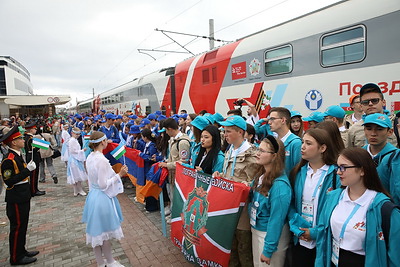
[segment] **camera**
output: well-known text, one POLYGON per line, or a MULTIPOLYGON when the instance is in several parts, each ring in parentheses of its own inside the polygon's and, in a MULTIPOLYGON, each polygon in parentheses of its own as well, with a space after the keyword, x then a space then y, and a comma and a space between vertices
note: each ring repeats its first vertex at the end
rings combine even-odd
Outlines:
POLYGON ((245 102, 245 100, 239 100, 232 102, 235 104, 233 105, 240 106, 241 107, 245 102))

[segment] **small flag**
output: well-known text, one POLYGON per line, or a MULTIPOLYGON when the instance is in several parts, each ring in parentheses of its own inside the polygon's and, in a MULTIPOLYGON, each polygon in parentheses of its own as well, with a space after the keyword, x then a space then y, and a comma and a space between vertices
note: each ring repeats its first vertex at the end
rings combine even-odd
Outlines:
POLYGON ((90 140, 90 135, 84 135, 84 140, 90 140))
POLYGON ((123 144, 121 144, 117 146, 111 153, 112 156, 117 160, 123 156, 126 152, 125 145, 123 144))
POLYGON ((49 149, 50 145, 50 142, 48 142, 44 140, 37 138, 33 138, 32 145, 34 147, 40 148, 41 149, 45 149, 45 150, 49 149))

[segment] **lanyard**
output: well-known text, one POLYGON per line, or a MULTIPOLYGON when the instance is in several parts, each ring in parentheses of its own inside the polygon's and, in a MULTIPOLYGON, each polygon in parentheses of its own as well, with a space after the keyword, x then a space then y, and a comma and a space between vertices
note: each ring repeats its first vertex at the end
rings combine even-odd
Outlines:
POLYGON ((312 200, 313 202, 315 198, 319 188, 322 186, 323 180, 326 175, 327 175, 327 171, 326 170, 322 171, 322 172, 320 176, 317 184, 312 195, 312 200))
MULTIPOLYGON (((341 230, 339 237, 340 240, 342 240, 344 236, 346 227, 347 227, 347 225, 351 219, 355 214, 361 206, 360 204, 356 204, 356 206, 355 206, 350 214, 344 223, 341 230)), ((343 196, 343 194, 341 198, 342 200, 343 196)))
MULTIPOLYGON (((224 167, 223 173, 226 174, 227 170, 228 163, 232 155, 233 149, 234 151, 234 147, 233 144, 231 150, 230 148, 230 153, 227 161, 226 162, 225 166, 224 167)), ((235 176, 234 175, 234 171, 236 163, 236 158, 238 153, 236 153, 233 155, 234 157, 231 170, 231 177, 235 176)), ((237 150, 238 152, 242 146, 246 143, 246 140, 244 140, 237 150)))

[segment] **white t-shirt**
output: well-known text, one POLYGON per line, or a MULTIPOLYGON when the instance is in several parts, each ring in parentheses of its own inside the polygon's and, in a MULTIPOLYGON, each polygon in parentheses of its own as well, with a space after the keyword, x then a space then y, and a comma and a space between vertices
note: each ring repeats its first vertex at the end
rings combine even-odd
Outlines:
POLYGON ((345 222, 348 218, 357 204, 361 206, 360 207, 349 221, 346 226, 343 238, 340 243, 340 248, 361 255, 365 255, 364 246, 367 224, 366 219, 366 214, 369 207, 378 192, 367 189, 361 197, 353 201, 349 198, 347 187, 343 192, 338 204, 333 211, 330 222, 333 238, 339 240, 341 230, 345 222))

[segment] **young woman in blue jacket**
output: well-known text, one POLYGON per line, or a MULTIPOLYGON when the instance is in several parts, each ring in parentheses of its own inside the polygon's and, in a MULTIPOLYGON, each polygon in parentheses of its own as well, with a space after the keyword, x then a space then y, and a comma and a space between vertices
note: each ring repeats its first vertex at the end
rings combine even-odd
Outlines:
POLYGON ((222 172, 224 160, 224 155, 221 150, 221 144, 220 133, 217 127, 213 125, 209 125, 204 128, 201 133, 200 142, 199 152, 192 156, 192 167, 198 170, 211 175, 217 171, 222 172))
POLYGON ((337 172, 340 176, 342 187, 328 194, 326 202, 318 224, 317 255, 315 266, 399 266, 400 260, 400 255, 398 247, 400 243, 400 214, 399 209, 393 209, 389 218, 391 224, 388 238, 383 233, 381 208, 384 203, 390 201, 388 194, 382 185, 378 176, 374 162, 366 150, 359 148, 346 148, 340 155, 337 162, 338 168, 337 172))
POLYGON ((265 266, 265 263, 271 266, 284 266, 286 251, 290 241, 290 233, 286 219, 291 201, 292 191, 289 180, 284 171, 285 151, 283 143, 269 134, 260 144, 257 153, 257 162, 261 167, 260 171, 251 185, 249 211, 252 236, 253 260, 254 266, 265 266))
POLYGON ((294 235, 294 245, 292 253, 292 266, 299 266, 303 267, 310 266, 314 266, 316 254, 316 249, 317 227, 321 211, 326 199, 327 193, 340 186, 340 182, 335 169, 335 165, 338 155, 335 149, 328 132, 322 129, 310 129, 303 135, 303 143, 301 149, 302 160, 292 171, 291 176, 293 183, 293 196, 292 201, 288 216, 290 229, 294 235))

